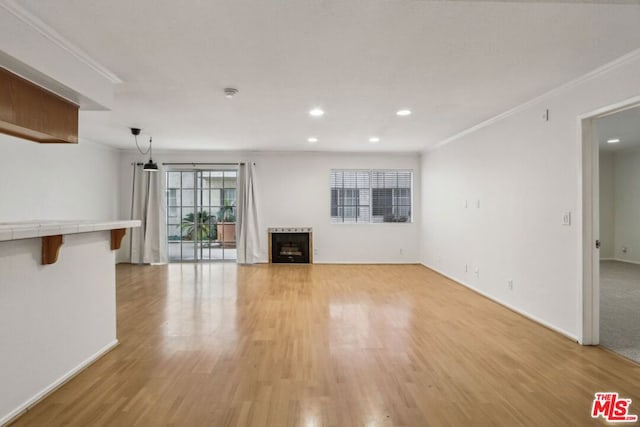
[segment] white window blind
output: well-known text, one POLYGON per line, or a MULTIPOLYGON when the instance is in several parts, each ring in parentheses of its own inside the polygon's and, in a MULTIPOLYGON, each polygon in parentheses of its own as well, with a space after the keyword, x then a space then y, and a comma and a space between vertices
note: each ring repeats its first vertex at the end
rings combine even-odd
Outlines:
POLYGON ((333 223, 372 223, 395 222, 411 222, 412 200, 412 171, 402 170, 332 170, 330 180, 331 202, 331 219, 333 223))
POLYGON ((333 170, 331 174, 331 215, 334 222, 354 223, 363 222, 370 222, 370 175, 368 171, 333 170))

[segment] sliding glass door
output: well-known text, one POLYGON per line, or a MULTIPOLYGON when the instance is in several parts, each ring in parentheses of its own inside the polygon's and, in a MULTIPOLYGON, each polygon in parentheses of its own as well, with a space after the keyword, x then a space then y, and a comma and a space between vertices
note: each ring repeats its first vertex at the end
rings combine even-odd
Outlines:
POLYGON ((237 186, 237 170, 223 169, 225 170, 174 170, 166 172, 167 206, 167 232, 169 261, 176 262, 217 261, 236 260, 236 208, 237 186))

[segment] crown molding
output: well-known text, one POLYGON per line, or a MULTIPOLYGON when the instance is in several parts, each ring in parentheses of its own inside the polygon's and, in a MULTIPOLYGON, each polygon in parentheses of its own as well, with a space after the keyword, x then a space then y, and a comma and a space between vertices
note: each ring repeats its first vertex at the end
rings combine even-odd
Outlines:
POLYGON ((0 0, 0 6, 17 18, 34 29, 50 41, 68 52, 103 77, 114 84, 124 82, 118 76, 78 47, 76 46, 39 18, 18 4, 13 0, 0 0))
MULTIPOLYGON (((520 3, 524 4, 531 3, 535 4, 544 3, 569 4, 589 4, 620 5, 640 5, 640 0, 470 0, 475 2, 484 3, 520 3)), ((457 2, 470 1, 468 0, 423 0, 421 1, 440 2, 457 2)))
POLYGON ((432 151, 445 145, 509 117, 527 109, 561 93, 576 87, 596 78, 604 75, 629 63, 640 59, 640 49, 636 49, 579 77, 574 79, 540 95, 526 102, 488 119, 440 141, 424 150, 424 152, 432 151))

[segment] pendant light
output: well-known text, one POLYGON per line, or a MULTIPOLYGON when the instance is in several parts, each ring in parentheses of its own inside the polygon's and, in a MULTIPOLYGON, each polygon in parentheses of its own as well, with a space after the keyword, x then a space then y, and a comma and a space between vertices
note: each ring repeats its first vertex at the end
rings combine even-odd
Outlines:
POLYGON ((157 172, 158 170, 158 165, 152 159, 152 139, 150 136, 149 145, 149 155, 150 153, 149 161, 145 163, 143 167, 143 171, 148 172, 157 172))
POLYGON ((140 135, 141 129, 137 128, 130 128, 131 132, 134 136, 136 146, 139 152, 144 155, 149 154, 149 160, 145 163, 143 167, 143 171, 148 172, 158 172, 158 167, 157 163, 152 160, 152 139, 150 136, 149 143, 149 148, 145 151, 142 150, 138 144, 137 136, 140 135))

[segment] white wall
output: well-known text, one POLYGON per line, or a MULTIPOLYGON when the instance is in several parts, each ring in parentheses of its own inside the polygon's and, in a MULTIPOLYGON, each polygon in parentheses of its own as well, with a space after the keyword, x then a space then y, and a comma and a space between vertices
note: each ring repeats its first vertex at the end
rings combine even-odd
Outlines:
POLYGON ((118 181, 117 177, 119 152, 103 146, 82 141, 78 144, 41 144, 0 134, 0 222, 7 222, 37 219, 118 219, 118 181))
MULTIPOLYGON (((318 250, 313 262, 322 263, 417 263, 419 258, 418 228, 420 201, 420 189, 419 156, 415 154, 326 153, 312 152, 289 153, 271 152, 248 153, 188 152, 154 153, 154 159, 163 162, 233 162, 253 160, 256 164, 257 197, 259 202, 262 243, 262 261, 268 261, 267 228, 273 226, 313 226, 314 248, 318 250), (330 203, 329 176, 332 169, 414 169, 414 223, 374 224, 330 224, 330 203)), ((129 217, 131 190, 131 162, 143 161, 145 157, 132 153, 123 153, 120 163, 121 171, 121 217, 129 217)), ((124 241, 118 259, 125 260, 127 256, 128 241, 124 241)))
MULTIPOLYGON (((0 394, 0 425, 11 418, 116 342, 115 303, 115 253, 110 250, 109 232, 66 235, 57 264, 40 266, 41 239, 28 239, 0 243, 0 394)), ((119 152, 104 146, 83 141, 78 144, 40 144, 0 134, 0 223, 31 220, 116 219, 119 214, 119 152)))
POLYGON ((640 91, 640 60, 637 53, 582 80, 555 91, 454 140, 434 151, 424 154, 422 164, 422 180, 421 261, 440 271, 515 309, 575 338, 580 332, 579 316, 581 280, 581 143, 579 136, 577 116, 638 95, 640 91), (560 225, 565 211, 573 212, 572 226, 560 225), (480 208, 464 208, 464 199, 471 201, 481 200, 480 208), (541 117, 547 107, 550 112, 550 121, 543 121, 541 117), (508 289, 508 280, 513 280, 513 290, 508 289), (469 272, 465 272, 465 264, 470 265, 469 272), (478 276, 472 271, 479 268, 478 276))
POLYGON ((40 266, 41 246, 40 238, 0 242, 0 384, 0 425, 17 415, 46 392, 107 349, 116 344, 114 252, 110 250, 110 232, 94 232, 66 236, 57 263, 50 265, 40 266))
POLYGON ((640 263, 640 150, 620 152, 615 154, 613 171, 614 179, 614 245, 614 259, 640 263), (623 253, 623 247, 627 247, 627 252, 623 253))
POLYGON ((601 151, 599 155, 599 192, 600 196, 599 200, 600 214, 600 239, 601 243, 600 254, 600 259, 610 259, 614 258, 614 157, 613 153, 601 151))

